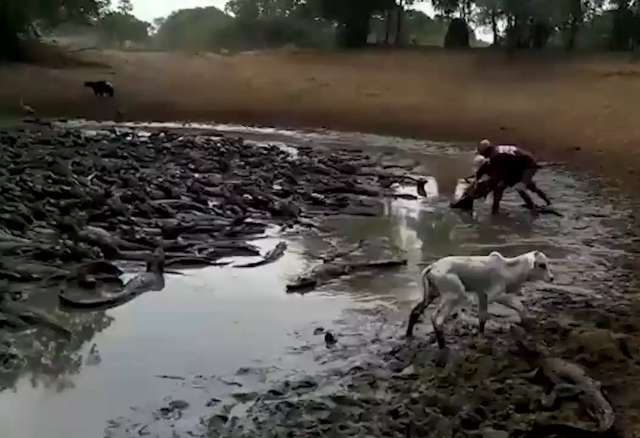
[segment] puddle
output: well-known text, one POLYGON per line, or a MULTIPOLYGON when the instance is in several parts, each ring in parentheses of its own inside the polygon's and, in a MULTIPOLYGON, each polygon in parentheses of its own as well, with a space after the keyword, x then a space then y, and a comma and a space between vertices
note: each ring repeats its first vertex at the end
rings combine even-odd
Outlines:
MULTIPOLYGON (((59 314, 79 335, 72 343, 59 343, 45 333, 28 333, 22 341, 34 344, 34 353, 18 372, 0 376, 0 436, 12 438, 51 438, 121 436, 184 436, 203 432, 199 420, 229 396, 250 401, 253 390, 286 377, 294 380, 358 362, 375 347, 363 345, 363 332, 395 335, 410 306, 418 299, 417 273, 430 261, 451 254, 484 254, 496 249, 509 257, 536 248, 550 256, 562 293, 583 296, 590 293, 589 281, 612 273, 629 254, 621 240, 620 223, 628 223, 633 206, 618 194, 604 193, 590 177, 570 173, 558 167, 542 170, 537 178, 541 187, 552 197, 564 218, 528 215, 513 192, 504 197, 503 216, 491 217, 488 204, 479 204, 474 215, 453 211, 447 206, 460 177, 469 174, 472 159, 467 150, 452 145, 370 135, 313 131, 305 132, 265 128, 190 124, 184 128, 210 130, 246 137, 253 142, 276 145, 294 154, 304 146, 361 148, 374 155, 395 154, 415 163, 413 174, 427 176, 427 198, 384 200, 384 217, 331 217, 323 225, 345 243, 382 236, 407 253, 408 267, 389 271, 365 272, 327 285, 307 295, 285 294, 285 283, 317 261, 309 254, 317 254, 324 240, 313 233, 286 234, 289 250, 277 263, 252 269, 212 268, 187 272, 185 276, 167 276, 165 290, 145 294, 125 305, 111 310, 84 314, 59 314), (320 327, 335 331, 346 354, 330 356, 322 336, 313 334, 320 327), (187 401, 188 408, 158 411, 173 401, 187 401), (180 415, 168 424, 161 421, 164 415, 180 415)), ((57 299, 52 293, 33 295, 34 304, 50 311, 57 309, 57 299)), ((182 124, 126 124, 124 128, 144 131, 148 129, 182 127, 182 124)), ((110 126, 87 122, 74 122, 93 136, 110 126)), ((265 251, 273 247, 281 238, 271 237, 256 243, 265 251)), ((415 194, 415 188, 401 187, 398 193, 415 194)), ((242 402, 233 409, 244 409, 242 402)))

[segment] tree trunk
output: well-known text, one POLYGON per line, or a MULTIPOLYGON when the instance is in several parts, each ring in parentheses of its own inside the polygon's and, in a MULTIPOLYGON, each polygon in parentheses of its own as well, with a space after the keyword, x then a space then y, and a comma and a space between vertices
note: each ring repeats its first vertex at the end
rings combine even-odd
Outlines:
POLYGON ((396 35, 396 41, 395 39, 396 46, 401 46, 402 44, 402 36, 403 26, 402 28, 403 21, 403 17, 404 9, 403 2, 404 1, 400 0, 397 9, 396 35))
POLYGON ((369 25, 370 15, 355 12, 351 14, 342 25, 342 28, 340 34, 341 46, 349 48, 357 48, 366 46, 369 33, 369 25))
POLYGON ((518 19, 518 17, 514 15, 509 15, 507 18, 506 44, 507 51, 512 51, 518 48, 519 42, 519 35, 520 29, 518 19))
POLYGON ((632 47, 632 42, 635 33, 634 28, 635 23, 634 14, 628 7, 621 7, 614 11, 613 28, 611 38, 611 48, 614 50, 630 50, 632 47))
POLYGON ((494 9, 492 9, 491 14, 491 25, 493 36, 493 46, 495 47, 499 46, 499 37, 498 30, 497 15, 497 11, 494 9))
POLYGON ((577 20, 574 18, 572 18, 570 24, 569 32, 569 36, 567 42, 567 50, 572 51, 575 47, 576 38, 578 30, 577 20))
POLYGON ((469 48, 469 42, 470 34, 468 25, 462 18, 455 18, 450 23, 445 36, 444 47, 454 49, 469 48))
POLYGON ((21 55, 20 39, 18 36, 19 32, 24 31, 26 24, 25 17, 19 13, 20 11, 16 6, 18 2, 13 3, 6 0, 0 0, 0 59, 11 60, 19 60, 21 55))
POLYGON ((390 43, 391 20, 392 15, 389 9, 385 13, 385 45, 389 45, 390 43))
POLYGON ((571 0, 571 17, 569 27, 569 36, 567 42, 567 50, 573 50, 575 47, 577 36, 579 30, 579 26, 583 18, 582 0, 571 0))
POLYGON ((471 1, 469 0, 462 0, 460 11, 461 18, 466 22, 469 22, 471 6, 471 1))

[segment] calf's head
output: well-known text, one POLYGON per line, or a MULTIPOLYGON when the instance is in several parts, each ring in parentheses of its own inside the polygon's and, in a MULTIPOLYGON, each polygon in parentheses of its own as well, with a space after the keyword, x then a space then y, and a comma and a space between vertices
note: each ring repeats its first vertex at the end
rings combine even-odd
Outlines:
POLYGON ((548 259, 545 254, 539 251, 535 251, 528 254, 530 272, 528 277, 530 281, 538 281, 553 282, 554 276, 551 271, 549 265, 548 259))

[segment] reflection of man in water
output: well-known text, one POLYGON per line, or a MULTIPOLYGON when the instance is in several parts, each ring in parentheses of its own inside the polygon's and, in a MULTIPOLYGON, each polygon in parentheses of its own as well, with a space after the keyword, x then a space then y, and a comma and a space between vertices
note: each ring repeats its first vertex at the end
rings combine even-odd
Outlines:
POLYGON ((515 146, 507 145, 494 145, 488 140, 482 140, 478 146, 477 153, 487 159, 479 167, 476 172, 475 179, 476 183, 481 181, 484 176, 489 176, 487 190, 493 192, 493 200, 492 213, 497 213, 505 189, 514 186, 526 205, 527 209, 535 209, 535 204, 526 190, 533 192, 550 206, 551 202, 544 192, 533 182, 533 177, 540 167, 533 156, 529 152, 515 146))

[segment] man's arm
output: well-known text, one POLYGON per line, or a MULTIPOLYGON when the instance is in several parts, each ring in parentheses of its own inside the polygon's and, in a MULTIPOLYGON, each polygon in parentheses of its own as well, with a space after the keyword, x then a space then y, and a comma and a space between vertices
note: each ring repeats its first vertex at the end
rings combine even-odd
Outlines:
POLYGON ((475 174, 475 176, 476 182, 480 180, 484 175, 488 175, 489 173, 490 164, 491 164, 489 160, 486 160, 478 169, 475 174))

